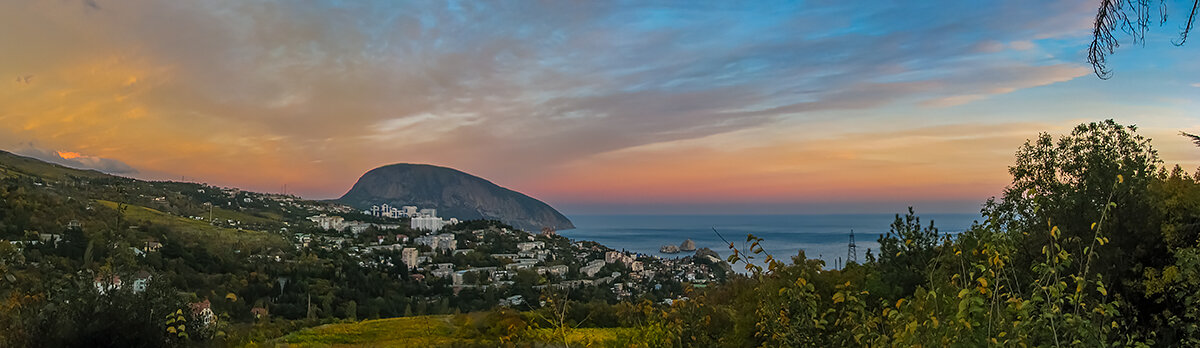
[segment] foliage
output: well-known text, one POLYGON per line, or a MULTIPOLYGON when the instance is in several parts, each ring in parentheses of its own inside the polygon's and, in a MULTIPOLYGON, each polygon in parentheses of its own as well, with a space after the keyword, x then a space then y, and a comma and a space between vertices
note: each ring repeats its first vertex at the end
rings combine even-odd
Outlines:
MULTIPOLYGON (((52 185, 24 171, 0 179, 0 276, 0 346, 155 346, 179 344, 411 345, 430 346, 768 347, 1001 346, 1200 346, 1200 175, 1163 167, 1148 139, 1111 120, 1083 124, 1059 138, 1044 133, 1022 145, 1009 171, 1013 180, 1000 196, 984 202, 980 220, 965 232, 941 234, 932 221, 924 225, 913 208, 896 218, 880 241, 879 256, 835 270, 801 252, 785 261, 765 251, 763 239, 749 234, 741 248, 731 242, 728 260, 746 271, 704 288, 668 282, 660 292, 618 301, 608 286, 582 286, 566 292, 549 292, 551 276, 519 270, 507 288, 453 288, 448 280, 433 277, 417 282, 396 252, 377 252, 364 260, 335 245, 337 239, 370 238, 309 229, 313 239, 307 247, 287 235, 218 226, 187 217, 186 197, 157 206, 138 197, 160 186, 52 185), (145 292, 94 283, 116 275, 127 280, 144 271, 154 275, 145 292), (204 327, 190 310, 195 303, 208 303, 219 324, 204 327), (528 302, 515 308, 495 308, 495 302, 516 293, 528 302), (136 254, 150 239, 162 243, 158 252, 136 254), (42 242, 47 232, 63 237, 58 243, 42 242)), ((565 238, 511 233, 501 224, 474 220, 455 227, 459 242, 480 252, 508 253, 521 241, 537 240, 552 245, 569 245, 565 238)), ((501 261, 469 254, 434 255, 434 261, 464 266, 504 266, 501 261)), ((234 199, 224 204, 248 221, 283 210, 233 208, 234 199)), ((576 273, 580 265, 569 260, 554 260, 576 273)), ((601 246, 581 243, 587 251, 604 252, 601 246)), ((490 281, 473 275, 469 285, 490 281)))

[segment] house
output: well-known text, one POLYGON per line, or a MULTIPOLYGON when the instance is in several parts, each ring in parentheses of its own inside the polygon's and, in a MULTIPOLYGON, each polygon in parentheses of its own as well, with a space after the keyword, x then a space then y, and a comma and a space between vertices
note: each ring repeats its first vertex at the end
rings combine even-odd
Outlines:
POLYGON ((61 234, 56 234, 38 233, 38 237, 41 242, 49 244, 53 243, 56 247, 58 242, 62 240, 61 234))
POLYGON ((211 302, 207 299, 203 300, 205 301, 190 304, 193 319, 198 321, 203 327, 207 327, 216 323, 216 317, 214 313, 211 309, 211 302))
POLYGON ((118 289, 122 286, 122 282, 119 276, 115 275, 110 276, 96 276, 94 279, 94 286, 99 294, 104 295, 109 291, 118 289))
POLYGON ((515 306, 519 305, 524 304, 524 300, 522 295, 514 295, 499 301, 499 306, 515 306))
POLYGON ((251 309, 251 312, 255 319, 263 319, 267 318, 269 313, 267 309, 262 307, 255 307, 251 309))
POLYGON ((133 288, 132 290, 136 293, 145 292, 148 286, 148 282, 152 279, 152 275, 148 272, 143 270, 138 272, 134 277, 133 288))

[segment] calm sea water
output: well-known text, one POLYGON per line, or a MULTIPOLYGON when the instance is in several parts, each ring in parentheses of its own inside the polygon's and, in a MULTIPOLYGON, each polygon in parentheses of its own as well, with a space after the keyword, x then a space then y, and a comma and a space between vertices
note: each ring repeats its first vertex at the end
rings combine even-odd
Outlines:
MULTIPOLYGON (((571 239, 595 241, 615 249, 670 258, 691 255, 687 251, 672 255, 659 253, 659 247, 669 244, 679 245, 686 239, 692 239, 699 248, 707 247, 717 252, 724 258, 731 254, 727 244, 721 241, 713 229, 745 251, 747 233, 765 239, 762 244, 766 251, 778 258, 789 260, 803 249, 809 258, 822 258, 831 268, 837 258, 847 259, 850 231, 854 231, 860 263, 869 248, 878 254, 877 237, 887 232, 895 214, 839 214, 835 215, 575 215, 569 217, 578 228, 558 232, 571 239)), ((923 227, 931 221, 944 233, 959 233, 969 228, 972 222, 979 219, 979 214, 929 214, 920 216, 923 227)))

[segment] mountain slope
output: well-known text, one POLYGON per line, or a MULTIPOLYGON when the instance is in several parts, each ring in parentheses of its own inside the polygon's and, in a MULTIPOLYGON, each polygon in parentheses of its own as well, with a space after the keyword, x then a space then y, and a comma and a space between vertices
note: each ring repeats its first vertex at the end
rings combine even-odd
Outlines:
POLYGON ((0 176, 12 176, 20 174, 24 175, 49 179, 64 179, 69 177, 90 178, 109 178, 115 176, 107 174, 94 170, 84 170, 71 168, 29 157, 19 155, 4 151, 0 151, 0 176))
POLYGON ((463 219, 495 219, 528 231, 538 231, 542 228, 569 229, 574 228, 573 224, 563 215, 545 203, 515 191, 504 188, 484 179, 450 168, 418 164, 394 164, 374 169, 364 174, 338 202, 362 209, 368 209, 373 205, 387 204, 396 206, 413 205, 423 208, 436 208, 439 216, 463 219))

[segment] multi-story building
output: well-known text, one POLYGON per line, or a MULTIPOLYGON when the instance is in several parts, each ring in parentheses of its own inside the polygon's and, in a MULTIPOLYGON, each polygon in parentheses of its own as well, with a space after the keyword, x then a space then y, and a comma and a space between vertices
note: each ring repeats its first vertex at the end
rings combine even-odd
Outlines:
POLYGON ((418 265, 418 256, 419 254, 417 248, 403 248, 401 254, 402 260, 409 269, 415 269, 418 265))
POLYGON ((457 244, 453 234, 445 233, 443 234, 433 235, 429 235, 418 237, 414 240, 417 244, 429 246, 431 248, 438 251, 453 251, 457 248, 457 244))
POLYGON ((580 268, 580 272, 584 274, 589 277, 591 277, 598 273, 602 267, 606 264, 604 260, 594 260, 586 266, 580 268))

